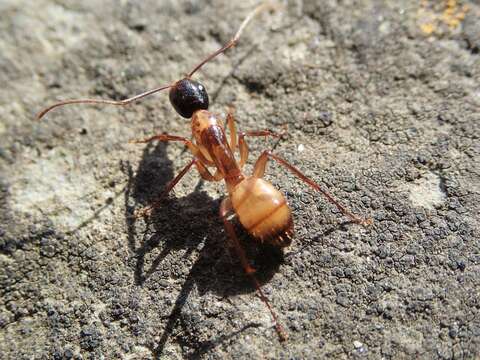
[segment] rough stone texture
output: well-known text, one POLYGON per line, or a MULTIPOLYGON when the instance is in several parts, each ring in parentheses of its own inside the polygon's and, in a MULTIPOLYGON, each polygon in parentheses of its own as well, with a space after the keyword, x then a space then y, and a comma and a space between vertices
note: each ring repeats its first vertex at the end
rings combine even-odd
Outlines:
MULTIPOLYGON (((189 136, 189 124, 172 111, 167 94, 159 94, 127 108, 76 105, 53 111, 41 122, 33 121, 34 113, 55 100, 87 96, 120 99, 180 78, 204 56, 226 42, 255 3, 220 1, 36 1, 4 0, 0 2, 0 288, 0 359, 200 358, 294 359, 307 358, 474 358, 480 356, 480 207, 480 113, 479 1, 471 1, 466 16, 456 28, 438 22, 439 29, 428 36, 420 29, 426 10, 419 1, 289 1, 281 12, 263 15, 248 27, 238 47, 210 63, 196 77, 210 90, 212 111, 223 113, 229 104, 235 106, 239 129, 276 128, 287 122, 290 131, 275 149, 357 213, 372 216, 375 222, 370 229, 347 223, 331 205, 277 165, 270 164, 267 178, 285 192, 296 216, 296 239, 283 255, 273 249, 253 247, 249 238, 242 234, 266 291, 290 337, 288 342, 280 345, 267 311, 226 246, 226 237, 217 213, 225 185, 201 182, 194 171, 186 177, 147 223, 129 216, 152 200, 191 157, 179 144, 132 145, 127 140, 161 132, 189 136)), ((268 143, 252 138, 250 165, 268 143)), ((426 1, 430 13, 440 11, 426 1)))

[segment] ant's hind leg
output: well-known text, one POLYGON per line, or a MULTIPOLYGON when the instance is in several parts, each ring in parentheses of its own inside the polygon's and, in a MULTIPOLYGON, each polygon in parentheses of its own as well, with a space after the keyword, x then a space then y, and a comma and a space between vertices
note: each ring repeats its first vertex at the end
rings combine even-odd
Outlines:
POLYGON ((239 257, 240 261, 245 273, 249 275, 255 273, 255 269, 248 263, 247 257, 244 250, 239 241, 236 235, 233 224, 232 225, 231 220, 235 215, 234 211, 232 207, 229 197, 222 200, 220 207, 220 216, 224 223, 224 226, 229 236, 230 244, 235 250, 239 257))
POLYGON ((280 341, 284 341, 287 339, 287 335, 283 327, 279 324, 277 316, 273 310, 267 298, 264 294, 258 281, 254 274, 255 270, 248 262, 246 254, 237 237, 231 219, 235 214, 229 198, 225 198, 220 205, 220 216, 223 220, 225 229, 230 239, 230 241, 238 256, 245 273, 250 277, 255 286, 260 298, 269 310, 274 321, 276 331, 279 337, 280 341))
POLYGON ((370 218, 362 218, 357 216, 353 214, 337 201, 331 194, 324 190, 315 182, 306 176, 296 168, 285 160, 267 150, 268 151, 264 151, 258 159, 254 167, 253 177, 262 178, 264 175, 267 162, 269 158, 271 158, 285 167, 301 180, 307 184, 315 190, 320 192, 327 200, 336 206, 341 213, 350 218, 353 222, 358 223, 364 225, 371 225, 374 221, 370 218))

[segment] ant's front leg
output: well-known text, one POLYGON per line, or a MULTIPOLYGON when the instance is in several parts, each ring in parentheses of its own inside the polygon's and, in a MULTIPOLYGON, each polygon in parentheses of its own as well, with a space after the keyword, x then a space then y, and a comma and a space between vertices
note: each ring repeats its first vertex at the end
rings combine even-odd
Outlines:
POLYGON ((282 158, 272 153, 268 150, 265 150, 258 159, 254 167, 253 177, 262 178, 264 175, 267 162, 269 158, 271 158, 285 167, 301 180, 306 183, 315 190, 319 191, 322 195, 326 197, 328 201, 335 205, 341 213, 350 218, 354 222, 365 226, 370 225, 374 222, 371 218, 362 218, 357 216, 353 214, 337 201, 331 194, 324 190, 315 182, 306 176, 299 170, 282 158))
POLYGON ((232 152, 234 152, 237 146, 237 132, 235 124, 235 121, 233 113, 233 107, 230 107, 228 110, 226 121, 227 128, 229 129, 230 137, 229 145, 232 152))
POLYGON ((274 322, 276 331, 279 337, 280 341, 285 341, 288 337, 284 329, 279 322, 277 316, 267 298, 262 291, 260 284, 255 275, 255 270, 249 263, 245 252, 237 236, 233 225, 231 219, 235 214, 229 198, 225 198, 220 205, 220 216, 224 223, 225 229, 230 239, 231 244, 235 250, 245 273, 250 277, 255 286, 261 300, 267 307, 270 312, 274 322))
POLYGON ((152 141, 161 141, 165 142, 172 141, 183 142, 184 144, 189 150, 193 155, 201 161, 209 165, 214 164, 205 158, 198 147, 198 146, 193 143, 189 140, 183 137, 173 135, 165 134, 160 134, 154 136, 142 139, 134 140, 130 140, 129 143, 148 143, 152 141))

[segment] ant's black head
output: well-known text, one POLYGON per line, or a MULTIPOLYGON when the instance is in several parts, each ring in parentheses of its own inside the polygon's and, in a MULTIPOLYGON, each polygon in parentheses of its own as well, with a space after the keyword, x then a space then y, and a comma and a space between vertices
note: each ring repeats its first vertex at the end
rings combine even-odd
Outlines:
POLYGON ((170 90, 169 96, 171 104, 182 117, 191 118, 194 112, 198 110, 207 110, 209 105, 209 99, 205 87, 199 83, 188 78, 183 79, 178 81, 170 90))

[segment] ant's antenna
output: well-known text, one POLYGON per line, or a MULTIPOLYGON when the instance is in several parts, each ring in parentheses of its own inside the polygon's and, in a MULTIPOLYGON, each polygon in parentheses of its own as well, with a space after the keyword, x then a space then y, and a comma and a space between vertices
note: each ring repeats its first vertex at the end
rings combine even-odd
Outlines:
POLYGON ((47 113, 53 109, 64 105, 73 104, 80 104, 78 103, 87 104, 107 104, 119 106, 124 106, 152 94, 174 86, 174 84, 170 84, 165 86, 159 87, 120 101, 109 100, 99 99, 80 99, 68 100, 57 103, 50 106, 41 111, 36 115, 36 119, 39 120, 47 113))
MULTIPOLYGON (((165 85, 145 92, 123 100, 119 101, 100 99, 78 99, 68 100, 56 103, 42 110, 36 115, 36 119, 39 120, 43 117, 50 111, 58 107, 71 104, 107 104, 119 106, 124 106, 155 93, 175 86, 176 82, 169 85, 165 85)), ((206 63, 235 45, 238 41, 244 29, 252 19, 262 11, 268 8, 274 8, 273 4, 267 1, 260 5, 250 12, 240 26, 234 37, 224 46, 207 57, 192 70, 186 77, 189 78, 206 63)))
POLYGON ((274 4, 270 2, 265 2, 258 6, 252 11, 248 15, 244 20, 240 26, 238 30, 232 39, 225 45, 221 48, 210 55, 197 65, 187 76, 189 78, 205 64, 220 54, 224 52, 230 48, 236 45, 243 31, 251 20, 261 12, 267 9, 274 9, 274 4))

